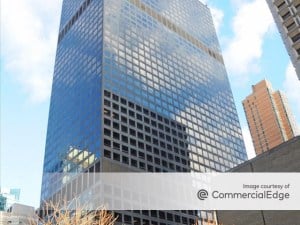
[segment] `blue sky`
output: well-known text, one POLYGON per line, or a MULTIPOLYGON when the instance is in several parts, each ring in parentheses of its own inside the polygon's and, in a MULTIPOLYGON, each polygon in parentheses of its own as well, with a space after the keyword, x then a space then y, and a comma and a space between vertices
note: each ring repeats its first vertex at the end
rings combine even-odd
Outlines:
MULTIPOLYGON (((61 5, 62 0, 2 0, 1 5, 1 122, 1 186, 11 188, 16 187, 21 189, 21 203, 32 205, 37 207, 39 203, 42 169, 46 133, 53 68, 61 5)), ((253 148, 241 102, 251 91, 251 86, 265 78, 272 82, 274 89, 285 91, 298 124, 300 124, 300 82, 296 76, 271 15, 264 0, 205 0, 211 9, 215 22, 238 112, 249 157, 253 157, 253 148)))

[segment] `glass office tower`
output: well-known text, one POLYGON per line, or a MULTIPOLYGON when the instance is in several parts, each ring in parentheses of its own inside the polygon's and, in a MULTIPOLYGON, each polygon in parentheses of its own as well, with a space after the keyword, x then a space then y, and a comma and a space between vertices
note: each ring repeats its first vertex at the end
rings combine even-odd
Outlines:
MULTIPOLYGON (((63 4, 50 106, 41 200, 48 199, 55 191, 56 183, 47 179, 46 173, 66 171, 70 172, 91 171, 101 172, 118 171, 177 172, 186 172, 195 171, 200 172, 225 171, 247 159, 238 117, 209 8, 197 0, 184 1, 180 0, 64 0, 63 4)), ((119 221, 128 224, 192 224, 198 212, 162 212, 150 211, 137 212, 120 213, 119 221)), ((212 213, 203 211, 198 217, 212 220, 212 213)))

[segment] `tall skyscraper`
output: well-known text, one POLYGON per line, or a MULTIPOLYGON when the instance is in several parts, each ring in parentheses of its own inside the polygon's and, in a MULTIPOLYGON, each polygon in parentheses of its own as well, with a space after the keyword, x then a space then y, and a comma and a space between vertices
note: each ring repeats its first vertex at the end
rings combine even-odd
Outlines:
MULTIPOLYGON (((225 171, 247 159, 238 117, 213 23, 210 11, 206 6, 197 0, 184 1, 180 0, 64 0, 62 10, 52 90, 44 164, 44 171, 41 200, 48 199, 55 193, 58 181, 48 180, 46 173, 66 171, 70 172, 89 171, 103 172, 116 171, 181 172, 196 172, 225 171)), ((140 212, 120 212, 118 221, 129 224, 156 224, 193 224, 196 216, 206 221, 213 220, 213 214, 209 212, 199 212, 195 211, 171 212, 146 211, 140 212)))
POLYGON ((243 102, 243 106, 245 111, 256 154, 259 154, 266 151, 296 136, 298 133, 297 125, 288 105, 287 100, 283 93, 279 91, 274 92, 271 85, 268 81, 264 80, 252 86, 253 93, 248 96, 243 102))
POLYGON ((299 79, 300 79, 300 0, 267 0, 267 2, 274 18, 276 24, 280 33, 286 48, 293 64, 295 68, 299 79))

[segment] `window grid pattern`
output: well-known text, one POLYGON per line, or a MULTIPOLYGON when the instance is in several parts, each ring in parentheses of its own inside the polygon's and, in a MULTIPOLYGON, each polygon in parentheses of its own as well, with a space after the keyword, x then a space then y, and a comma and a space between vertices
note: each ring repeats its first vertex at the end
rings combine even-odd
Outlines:
MULTIPOLYGON (((136 210, 131 213, 127 213, 123 211, 121 212, 114 212, 114 215, 118 218, 116 222, 117 224, 132 225, 132 224, 139 225, 180 225, 184 224, 188 225, 192 225, 196 224, 195 219, 195 215, 199 212, 194 210, 178 211, 156 211, 136 210)), ((212 224, 213 221, 211 213, 208 218, 198 222, 197 224, 201 225, 212 224)), ((203 212, 202 215, 203 217, 205 212, 203 212)))
POLYGON ((185 125, 188 138, 189 151, 194 158, 203 161, 206 166, 205 171, 225 171, 246 159, 246 155, 240 127, 224 65, 211 57, 204 52, 164 26, 129 2, 128 1, 105 1, 104 55, 103 62, 103 84, 104 88, 150 110, 185 125))
MULTIPOLYGON (((102 51, 102 20, 103 2, 99 0, 93 0, 90 4, 76 21, 58 45, 55 66, 52 89, 47 135, 44 163, 44 171, 42 187, 42 199, 46 199, 54 193, 59 186, 54 185, 48 178, 46 174, 52 172, 62 172, 64 169, 64 163, 69 153, 70 149, 74 148, 79 150, 88 152, 98 158, 100 157, 101 139, 101 107, 101 78, 102 56, 98 53, 102 51)), ((65 0, 63 4, 72 5, 70 0, 65 0)), ((82 169, 79 165, 78 168, 72 168, 72 171, 79 171, 82 169)))
MULTIPOLYGON (((128 167, 130 171, 165 172, 188 172, 193 171, 198 172, 205 171, 205 165, 200 163, 197 158, 191 158, 188 149, 187 140, 186 127, 177 122, 164 117, 152 111, 125 99, 125 98, 112 93, 104 89, 103 126, 103 140, 104 150, 103 157, 111 160, 115 163, 119 163, 128 167)), ((166 224, 195 224, 196 217, 201 219, 198 224, 204 224, 213 222, 213 212, 209 211, 186 211, 181 211, 118 211, 114 212, 119 218, 117 224, 157 224, 161 225, 166 224)))
POLYGON ((187 127, 175 121, 160 115, 148 109, 129 101, 125 98, 104 90, 104 103, 103 114, 104 118, 103 125, 103 131, 104 157, 108 158, 126 165, 130 167, 151 172, 186 172, 190 171, 201 172, 211 171, 209 160, 216 164, 221 166, 220 162, 226 160, 226 158, 220 158, 217 154, 211 153, 212 157, 206 153, 199 155, 189 150, 188 136, 186 132, 187 127))
POLYGON ((197 39, 189 33, 184 30, 179 26, 174 23, 169 19, 161 14, 160 14, 156 12, 151 8, 145 4, 144 4, 139 0, 130 0, 131 4, 132 3, 144 12, 153 17, 159 22, 161 23, 169 29, 182 37, 187 40, 194 45, 204 51, 212 57, 213 57, 222 63, 224 63, 223 60, 222 56, 205 45, 198 39, 197 39))
MULTIPOLYGON (((196 0, 185 1, 173 0, 139 0, 152 9, 147 11, 139 8, 129 0, 91 0, 84 10, 80 10, 85 0, 64 0, 60 29, 63 34, 58 45, 52 91, 44 165, 44 174, 48 172, 61 172, 65 165, 73 171, 78 171, 72 160, 64 164, 67 153, 73 152, 72 159, 83 152, 88 152, 88 161, 83 161, 82 168, 89 164, 90 157, 98 162, 92 171, 100 171, 101 152, 113 162, 122 164, 139 170, 163 172, 174 171, 224 171, 245 160, 246 155, 239 122, 225 68, 221 60, 212 54, 221 55, 220 49, 208 8, 196 0), (202 43, 203 47, 197 46, 190 36, 202 43), (156 18, 166 18, 161 22, 156 18)), ((124 212, 122 219, 131 221, 135 224, 147 224, 147 220, 153 224, 191 224, 196 212, 199 218, 212 218, 212 213, 194 211, 190 217, 188 212, 148 212, 124 212), (141 216, 140 213, 149 215, 141 216)), ((56 190, 49 187, 53 184, 44 175, 42 189, 42 199, 46 199, 56 190)))
POLYGON ((71 19, 75 14, 84 1, 85 0, 74 0, 72 1, 68 0, 64 0, 62 6, 62 10, 60 24, 60 32, 71 19))
POLYGON ((220 49, 217 37, 215 31, 211 15, 207 6, 203 4, 199 1, 186 1, 183 5, 181 0, 171 0, 173 1, 165 0, 140 0, 144 3, 153 9, 160 14, 168 19, 174 23, 178 26, 181 27, 190 34, 195 37, 200 41, 204 43, 207 47, 211 48, 213 51, 220 52, 220 49), (201 9, 201 16, 198 15, 201 9))
POLYGON ((59 33, 58 40, 58 45, 59 43, 65 35, 71 28, 78 19, 86 9, 89 5, 91 2, 91 0, 85 0, 83 3, 73 16, 69 21, 59 33))
POLYGON ((189 172, 191 167, 191 160, 188 152, 186 128, 177 122, 164 117, 154 112, 133 103, 117 95, 113 94, 108 91, 104 91, 104 113, 103 132, 104 138, 103 142, 104 146, 104 157, 111 159, 134 168, 150 172, 189 172))

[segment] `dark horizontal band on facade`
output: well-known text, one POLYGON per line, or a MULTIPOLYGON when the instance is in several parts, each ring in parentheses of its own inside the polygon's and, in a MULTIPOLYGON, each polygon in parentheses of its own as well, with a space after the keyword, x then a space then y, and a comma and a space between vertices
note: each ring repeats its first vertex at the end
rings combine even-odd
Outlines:
POLYGON ((223 64, 224 64, 224 61, 222 56, 209 48, 197 39, 172 22, 168 19, 156 12, 152 9, 143 3, 139 0, 128 0, 129 2, 133 4, 144 12, 148 14, 150 16, 154 18, 168 28, 179 35, 183 38, 202 50, 223 64))
MULTIPOLYGON (((154 18, 168 28, 179 35, 183 38, 202 50, 223 64, 224 64, 224 61, 222 56, 209 48, 197 39, 191 35, 189 34, 181 28, 173 23, 168 19, 156 12, 152 9, 146 5, 144 4, 139 0, 127 0, 130 2, 147 14, 154 18)), ((88 7, 92 0, 86 0, 77 11, 74 15, 64 27, 59 34, 58 41, 59 44, 60 42, 78 19, 86 9, 88 7)))
POLYGON ((60 32, 58 38, 58 43, 60 43, 60 42, 71 28, 73 25, 78 19, 90 4, 92 0, 85 0, 80 7, 76 12, 74 15, 64 27, 60 32))

